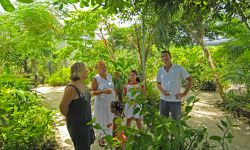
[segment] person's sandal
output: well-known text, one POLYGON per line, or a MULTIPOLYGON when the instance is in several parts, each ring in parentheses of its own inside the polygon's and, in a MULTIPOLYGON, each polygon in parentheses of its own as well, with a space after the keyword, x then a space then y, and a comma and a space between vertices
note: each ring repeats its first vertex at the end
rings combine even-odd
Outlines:
POLYGON ((100 138, 98 141, 100 147, 104 147, 105 146, 105 142, 103 138, 100 138))

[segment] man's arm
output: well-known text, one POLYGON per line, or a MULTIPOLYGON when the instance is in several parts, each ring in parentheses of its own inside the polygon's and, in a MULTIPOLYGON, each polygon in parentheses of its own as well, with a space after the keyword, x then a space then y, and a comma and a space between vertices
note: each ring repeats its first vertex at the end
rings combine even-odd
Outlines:
POLYGON ((184 92, 185 96, 186 96, 191 89, 193 85, 193 80, 191 76, 190 75, 187 79, 186 77, 187 82, 187 86, 184 92))
POLYGON ((163 89, 160 82, 157 82, 157 87, 160 91, 161 92, 166 96, 169 96, 171 94, 169 92, 163 89))
POLYGON ((186 78, 187 82, 187 87, 186 87, 184 92, 182 93, 177 93, 176 96, 177 99, 181 99, 186 96, 191 89, 193 84, 193 80, 191 76, 190 76, 186 78))
POLYGON ((157 88, 162 92, 163 89, 160 82, 157 82, 157 88))

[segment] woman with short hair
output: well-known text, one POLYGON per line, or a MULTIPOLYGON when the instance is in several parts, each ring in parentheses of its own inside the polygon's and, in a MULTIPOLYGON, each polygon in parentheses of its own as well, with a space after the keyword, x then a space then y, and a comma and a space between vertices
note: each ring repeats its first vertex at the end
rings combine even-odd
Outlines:
POLYGON ((65 89, 64 94, 60 103, 59 107, 61 112, 66 118, 66 122, 68 131, 73 142, 75 150, 90 150, 90 146, 93 142, 92 133, 93 135, 93 130, 87 123, 91 121, 92 120, 91 115, 91 107, 90 105, 91 95, 89 91, 87 86, 85 85, 83 81, 87 80, 88 73, 84 64, 79 62, 74 64, 71 67, 70 78, 71 80, 65 89))

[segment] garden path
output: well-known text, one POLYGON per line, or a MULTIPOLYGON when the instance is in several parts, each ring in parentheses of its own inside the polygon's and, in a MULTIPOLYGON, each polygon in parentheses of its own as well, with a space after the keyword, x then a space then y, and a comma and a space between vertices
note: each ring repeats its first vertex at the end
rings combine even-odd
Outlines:
MULTIPOLYGON (((227 116, 231 119, 234 124, 238 124, 239 126, 233 128, 233 134, 234 136, 232 144, 228 145, 230 150, 250 150, 249 138, 250 140, 250 129, 249 125, 242 123, 239 119, 235 119, 227 112, 223 111, 217 107, 216 108, 216 103, 221 100, 219 96, 216 92, 202 92, 197 95, 200 101, 195 104, 194 108, 191 113, 192 118, 190 119, 188 123, 193 126, 196 127, 204 125, 208 128, 208 133, 211 135, 221 135, 221 131, 219 129, 216 125, 216 123, 219 123, 221 119, 225 119, 227 116)), ((57 123, 56 127, 57 131, 57 137, 61 147, 59 148, 62 150, 73 150, 72 142, 68 134, 67 129, 65 125, 65 121, 63 120, 63 116, 59 113, 58 106, 63 93, 64 87, 52 87, 43 86, 33 89, 42 95, 42 96, 46 98, 45 103, 47 107, 58 112, 54 115, 57 119, 57 123)), ((91 150, 102 150, 96 142, 91 146, 91 150)))

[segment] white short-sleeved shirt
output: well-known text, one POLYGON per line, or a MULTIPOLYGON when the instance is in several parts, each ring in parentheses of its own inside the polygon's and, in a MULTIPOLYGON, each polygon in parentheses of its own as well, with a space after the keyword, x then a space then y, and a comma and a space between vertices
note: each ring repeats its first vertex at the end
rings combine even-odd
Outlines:
POLYGON ((161 83, 162 88, 170 93, 170 95, 169 96, 165 96, 162 92, 160 95, 160 99, 163 100, 173 102, 177 102, 181 100, 177 99, 176 100, 175 94, 179 93, 181 89, 182 84, 182 80, 187 78, 190 76, 184 68, 178 65, 174 64, 172 64, 172 66, 169 70, 168 72, 162 67, 158 70, 157 79, 156 79, 158 83, 161 83))

